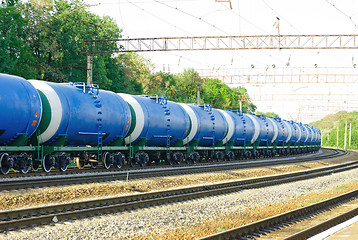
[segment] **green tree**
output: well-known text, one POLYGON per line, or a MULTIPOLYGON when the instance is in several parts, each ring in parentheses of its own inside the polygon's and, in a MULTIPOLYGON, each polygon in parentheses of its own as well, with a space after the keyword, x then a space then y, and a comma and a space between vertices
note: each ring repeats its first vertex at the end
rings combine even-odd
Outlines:
MULTIPOLYGON (((244 95, 248 100, 249 98, 246 89, 241 87, 235 88, 231 88, 217 79, 209 79, 211 78, 202 79, 194 69, 185 69, 182 73, 175 75, 160 72, 152 75, 150 79, 150 83, 146 93, 150 94, 167 96, 169 100, 172 100, 177 102, 192 103, 197 103, 197 87, 200 86, 200 102, 203 103, 210 104, 215 108, 225 109, 230 108, 239 108, 239 96, 244 95)), ((243 104, 243 112, 252 113, 256 110, 256 106, 250 101, 245 101, 243 104)))
POLYGON ((230 89, 227 85, 222 83, 220 80, 208 78, 204 80, 205 84, 204 83, 201 89, 202 89, 202 95, 203 101, 211 104, 213 108, 225 109, 230 108, 234 102, 234 95, 232 89, 230 89))
POLYGON ((31 50, 26 43, 26 29, 29 24, 28 20, 22 16, 24 5, 17 0, 2 0, 0 7, 0 72, 26 77, 34 78, 36 75, 31 63, 35 61, 31 50))
POLYGON ((137 92, 138 94, 144 91, 145 95, 150 93, 151 85, 152 84, 150 80, 151 78, 151 73, 153 66, 151 62, 147 59, 143 57, 136 53, 127 53, 123 54, 119 54, 116 58, 117 63, 119 67, 123 68, 123 76, 130 82, 136 82, 142 85, 143 90, 141 90, 141 92, 137 92))
POLYGON ((150 95, 166 96, 169 100, 175 100, 175 95, 176 97, 177 92, 176 88, 177 76, 174 75, 169 73, 164 73, 160 71, 151 75, 150 79, 150 83, 149 85, 146 93, 150 95))
POLYGON ((267 117, 275 118, 279 118, 279 115, 273 112, 261 112, 257 111, 256 114, 259 115, 263 115, 267 117))
MULTIPOLYGON (((33 78, 49 81, 60 82, 72 81, 77 82, 86 82, 87 74, 86 75, 87 61, 86 54, 82 54, 83 48, 82 40, 105 39, 115 39, 121 37, 120 32, 114 20, 106 16, 100 17, 87 11, 84 1, 80 0, 30 0, 26 3, 22 3, 15 0, 3 0, 0 7, 1 16, 0 21, 0 72, 22 76, 28 79, 33 78)), ((114 57, 110 54, 96 54, 93 58, 93 82, 99 84, 101 88, 121 92, 142 93, 142 85, 137 81, 144 82, 143 78, 151 76, 148 69, 145 76, 143 68, 149 69, 149 65, 144 65, 139 61, 146 61, 135 55, 126 55, 127 60, 123 60, 123 56, 114 57)), ((109 43, 105 46, 107 51, 115 51, 119 47, 113 43, 109 43)))

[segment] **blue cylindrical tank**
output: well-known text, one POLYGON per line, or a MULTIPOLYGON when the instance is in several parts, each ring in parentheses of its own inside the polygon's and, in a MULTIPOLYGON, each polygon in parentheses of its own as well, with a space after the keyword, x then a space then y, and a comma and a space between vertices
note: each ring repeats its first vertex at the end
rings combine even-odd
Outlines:
POLYGON ((212 146, 216 144, 224 139, 228 132, 228 124, 224 116, 219 110, 212 108, 208 105, 203 105, 199 106, 194 104, 187 105, 192 109, 195 114, 197 126, 196 132, 191 141, 197 141, 199 146, 212 146))
POLYGON ((271 143, 275 136, 275 131, 273 123, 264 116, 262 115, 258 116, 253 114, 248 114, 248 116, 252 119, 253 123, 254 121, 255 129, 259 129, 259 135, 256 141, 258 141, 258 144, 261 146, 269 145, 271 143))
POLYGON ((299 143, 302 144, 306 143, 308 139, 308 136, 307 129, 302 123, 298 123, 300 131, 301 131, 301 137, 299 143))
POLYGON ((287 139, 288 135, 287 127, 286 126, 281 120, 282 119, 267 118, 270 120, 276 125, 277 129, 277 136, 274 141, 279 146, 283 146, 287 139))
POLYGON ((30 81, 40 93, 43 104, 43 110, 44 112, 39 129, 38 136, 39 143, 50 144, 54 144, 62 138, 68 146, 73 146, 96 145, 102 142, 102 145, 110 145, 115 141, 124 137, 129 130, 131 118, 130 110, 126 102, 119 96, 115 93, 80 84, 65 83, 63 84, 46 82, 44 81, 31 80, 30 81))
POLYGON ((251 119, 247 114, 243 114, 242 112, 238 111, 231 111, 227 110, 228 114, 233 118, 235 125, 235 130, 233 135, 232 140, 233 141, 235 146, 243 146, 249 143, 249 144, 253 143, 251 141, 255 142, 257 140, 252 138, 254 138, 255 130, 255 126, 252 120, 251 119))
POLYGON ((139 96, 124 94, 118 94, 123 97, 130 106, 132 110, 132 118, 133 124, 131 127, 132 131, 125 140, 127 144, 131 143, 135 144, 140 141, 144 141, 144 144, 148 146, 170 146, 185 138, 187 135, 191 126, 189 116, 183 108, 177 103, 169 101, 161 97, 139 96))
POLYGON ((319 144, 321 144, 321 134, 320 130, 316 127, 313 128, 316 130, 317 134, 317 139, 316 143, 319 144))
POLYGON ((316 127, 312 126, 310 126, 311 129, 313 134, 313 138, 312 142, 316 144, 319 143, 320 140, 319 131, 316 127))
POLYGON ((307 125, 309 124, 304 124, 305 128, 306 127, 308 135, 308 138, 307 143, 313 143, 314 137, 314 133, 311 127, 312 126, 307 125))
POLYGON ((281 144, 281 142, 278 142, 278 145, 284 145, 290 142, 292 135, 292 128, 290 124, 287 121, 280 118, 276 118, 275 120, 280 126, 283 132, 283 136, 284 140, 281 144))
POLYGON ((298 124, 293 121, 289 121, 287 122, 288 124, 291 128, 291 133, 292 133, 291 137, 289 141, 291 144, 292 145, 296 145, 297 142, 300 141, 301 137, 301 131, 298 124))
POLYGON ((0 127, 0 145, 5 145, 10 144, 21 136, 24 137, 20 144, 25 144, 28 137, 29 137, 34 133, 38 126, 42 115, 42 108, 40 96, 34 87, 26 80, 20 77, 4 74, 0 74, 0 127))

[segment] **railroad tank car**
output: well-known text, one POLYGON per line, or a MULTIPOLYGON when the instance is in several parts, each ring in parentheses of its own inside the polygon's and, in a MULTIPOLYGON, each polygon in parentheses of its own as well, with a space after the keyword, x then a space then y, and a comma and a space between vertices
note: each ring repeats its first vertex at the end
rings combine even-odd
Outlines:
MULTIPOLYGON (((208 147, 212 147, 218 144, 222 145, 227 143, 232 137, 234 132, 234 123, 232 118, 222 110, 215 109, 208 105, 187 104, 181 103, 180 105, 182 106, 190 117, 191 127, 187 137, 183 141, 184 145, 193 146, 208 147)), ((208 151, 193 151, 188 157, 193 163, 199 160, 203 157, 207 157, 211 159, 215 159, 219 161, 225 157, 225 153, 221 151, 217 151, 214 155, 208 153, 208 151)))
MULTIPOLYGON (((36 138, 39 144, 59 146, 82 146, 91 145, 91 146, 115 144, 123 139, 129 130, 131 118, 129 107, 123 99, 118 95, 112 92, 98 89, 93 87, 87 87, 83 84, 77 84, 65 83, 61 84, 35 80, 29 82, 37 89, 41 96, 42 104, 44 113, 39 127, 36 133, 36 138)), ((45 156, 43 160, 43 166, 45 171, 49 171, 53 165, 65 171, 71 160, 67 154, 61 153, 60 155, 50 156, 45 156)))
POLYGON ((321 134, 320 130, 316 127, 313 127, 316 129, 317 135, 317 144, 319 144, 320 146, 321 142, 321 134))
MULTIPOLYGON (((189 133, 191 126, 189 115, 187 113, 180 104, 170 101, 162 97, 138 96, 126 94, 118 94, 122 96, 129 105, 132 111, 132 121, 131 132, 125 139, 125 144, 133 144, 160 147, 167 146, 182 145, 182 141, 189 133)), ((149 162, 150 158, 157 162, 160 160, 160 156, 154 154, 160 154, 160 152, 156 152, 150 156, 144 152, 139 152, 131 163, 132 167, 137 163, 142 166, 149 162)), ((172 158, 174 162, 180 162, 184 159, 184 155, 182 153, 174 152, 172 158)))
POLYGON ((306 128, 302 123, 298 123, 301 133, 301 137, 299 143, 302 144, 306 144, 308 140, 308 133, 306 128))
POLYGON ((312 129, 308 124, 304 124, 305 128, 306 127, 308 135, 308 143, 313 143, 314 137, 314 133, 312 129))
POLYGON ((317 135, 317 139, 316 143, 320 145, 321 143, 321 134, 320 130, 316 127, 312 127, 316 130, 317 135))
POLYGON ((246 114, 241 113, 243 112, 237 111, 233 111, 227 110, 228 114, 233 118, 235 125, 235 129, 232 140, 234 146, 243 146, 254 143, 256 140, 258 136, 258 134, 255 135, 255 127, 254 123, 250 117, 246 114))
POLYGON ((275 118, 274 120, 276 121, 279 127, 279 134, 277 144, 279 146, 283 146, 289 142, 292 136, 292 130, 288 123, 280 118, 275 118), (282 130, 282 136, 280 132, 280 131, 282 130))
POLYGON ((259 133, 257 139, 256 139, 258 146, 266 146, 270 144, 274 138, 275 136, 275 128, 273 123, 269 119, 262 115, 247 114, 252 120, 254 122, 256 134, 257 136, 257 131, 259 131, 259 133))
MULTIPOLYGON (((22 146, 26 145, 27 140, 35 131, 39 125, 42 114, 42 106, 40 96, 34 87, 27 81, 23 78, 5 74, 0 74, 0 136, 0 145, 22 146)), ((10 168, 23 172, 27 172, 32 161, 32 157, 25 153, 21 153, 10 156, 6 153, 0 153, 0 164, 1 172, 5 174, 9 172, 10 168)))
MULTIPOLYGON (((236 110, 226 110, 225 112, 230 116, 234 124, 234 130, 231 139, 227 141, 234 146, 249 146, 256 141, 258 135, 258 131, 255 132, 255 127, 254 123, 251 118, 244 114, 240 111, 236 110)), ((248 152, 250 151, 242 150, 229 151, 226 156, 229 161, 235 158, 235 157, 239 159, 248 158, 252 155, 248 152)))
POLYGON ((288 132, 286 124, 284 124, 280 118, 269 118, 272 119, 273 123, 275 123, 277 127, 277 137, 275 141, 275 142, 277 145, 278 146, 284 146, 285 142, 286 143, 288 136, 288 132))
POLYGON ((199 106, 195 104, 187 104, 194 112, 197 119, 197 128, 196 132, 194 136, 189 143, 196 140, 198 146, 213 146, 224 139, 228 131, 228 124, 226 121, 226 119, 219 110, 212 108, 208 105, 201 105, 199 106))
POLYGON ((287 122, 287 123, 291 130, 291 137, 289 141, 289 143, 292 145, 290 146, 295 146, 296 143, 300 140, 301 136, 301 131, 298 125, 293 121, 284 121, 287 122))

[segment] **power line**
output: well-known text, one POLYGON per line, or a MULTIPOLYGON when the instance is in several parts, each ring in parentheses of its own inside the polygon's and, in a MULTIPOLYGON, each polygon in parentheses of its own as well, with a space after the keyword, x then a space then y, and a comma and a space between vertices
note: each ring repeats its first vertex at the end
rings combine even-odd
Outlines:
POLYGON ((263 3, 276 14, 276 15, 280 17, 280 19, 281 19, 288 23, 289 25, 290 26, 297 31, 302 34, 302 32, 295 27, 289 22, 284 18, 276 11, 266 2, 264 1, 266 0, 262 0, 263 3))
POLYGON ((358 29, 358 27, 350 16, 349 16, 341 10, 335 6, 336 5, 332 3, 327 0, 324 0, 333 7, 342 14, 350 20, 354 26, 358 29))
POLYGON ((160 17, 156 16, 158 15, 153 14, 147 10, 143 9, 145 8, 140 7, 132 2, 128 1, 130 3, 134 6, 141 10, 158 19, 174 27, 175 28, 176 28, 190 35, 192 35, 192 34, 184 29, 177 26, 160 17))
POLYGON ((156 2, 160 4, 173 9, 180 12, 193 18, 197 19, 214 28, 221 32, 225 33, 226 35, 230 35, 229 33, 215 26, 215 25, 208 22, 201 18, 189 13, 182 10, 176 7, 173 7, 169 5, 164 3, 157 0, 153 0, 156 2))

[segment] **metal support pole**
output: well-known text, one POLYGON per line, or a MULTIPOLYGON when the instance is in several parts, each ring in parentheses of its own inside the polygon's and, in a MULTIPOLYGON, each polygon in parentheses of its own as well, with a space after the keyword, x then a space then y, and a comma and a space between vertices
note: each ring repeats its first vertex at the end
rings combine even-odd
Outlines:
POLYGON ((349 135, 349 150, 351 150, 351 129, 352 131, 351 127, 351 123, 350 122, 349 135))
POLYGON ((240 112, 242 112, 242 101, 238 102, 240 103, 240 112))
POLYGON ((346 150, 347 142, 347 122, 346 120, 345 127, 344 142, 344 150, 346 150))
POLYGON ((339 122, 338 120, 337 129, 337 150, 339 146, 339 122))
POLYGON ((92 83, 92 69, 93 57, 91 53, 88 53, 87 56, 87 85, 91 85, 92 83))
POLYGON ((198 83, 197 88, 197 104, 199 107, 200 103, 200 86, 198 83))

